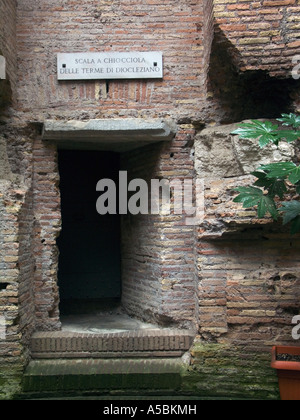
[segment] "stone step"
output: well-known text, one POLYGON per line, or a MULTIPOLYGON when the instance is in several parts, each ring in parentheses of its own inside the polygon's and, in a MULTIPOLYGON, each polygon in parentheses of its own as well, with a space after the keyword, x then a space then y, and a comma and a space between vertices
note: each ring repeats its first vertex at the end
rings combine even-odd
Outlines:
POLYGON ((189 350, 192 345, 194 338, 194 332, 187 330, 179 330, 165 329, 163 330, 150 330, 130 331, 119 333, 96 334, 86 333, 79 333, 62 331, 54 332, 38 332, 33 335, 31 339, 31 355, 33 359, 43 359, 94 358, 126 358, 161 357, 180 357, 189 350))
POLYGON ((167 391, 173 392, 180 389, 181 385, 181 374, 183 367, 181 359, 174 358, 172 359, 112 359, 108 360, 98 359, 32 360, 29 364, 23 377, 23 394, 39 394, 44 395, 53 393, 59 395, 63 395, 63 393, 88 392, 96 392, 100 394, 104 392, 117 391, 132 391, 136 392, 140 390, 167 391))

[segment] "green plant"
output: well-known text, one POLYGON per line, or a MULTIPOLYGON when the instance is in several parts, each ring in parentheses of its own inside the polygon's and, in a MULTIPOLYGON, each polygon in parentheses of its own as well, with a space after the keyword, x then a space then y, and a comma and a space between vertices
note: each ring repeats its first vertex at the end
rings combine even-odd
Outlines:
MULTIPOLYGON (((284 162, 272 163, 260 166, 256 171, 252 173, 257 179, 252 186, 244 187, 240 187, 236 189, 239 194, 233 201, 237 203, 242 203, 244 208, 250 208, 257 205, 258 217, 262 218, 269 213, 274 220, 278 220, 282 216, 284 225, 291 223, 291 233, 294 234, 300 232, 300 203, 299 199, 300 189, 300 166, 293 162, 284 162)), ((300 116, 292 114, 282 114, 282 118, 276 120, 282 124, 275 124, 269 121, 261 122, 263 121, 253 120, 249 123, 244 123, 236 130, 231 134, 237 134, 244 139, 258 139, 260 148, 263 148, 272 143, 278 146, 280 141, 285 141, 289 143, 296 141, 300 138, 300 116)))

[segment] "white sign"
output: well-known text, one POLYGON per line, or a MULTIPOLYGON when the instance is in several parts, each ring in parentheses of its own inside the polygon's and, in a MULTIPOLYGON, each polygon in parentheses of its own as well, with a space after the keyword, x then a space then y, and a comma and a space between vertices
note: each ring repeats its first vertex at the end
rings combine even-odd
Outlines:
POLYGON ((163 78, 163 58, 161 52, 109 52, 105 53, 77 53, 71 54, 59 53, 57 63, 58 80, 95 80, 104 79, 108 80, 113 79, 138 79, 163 78))

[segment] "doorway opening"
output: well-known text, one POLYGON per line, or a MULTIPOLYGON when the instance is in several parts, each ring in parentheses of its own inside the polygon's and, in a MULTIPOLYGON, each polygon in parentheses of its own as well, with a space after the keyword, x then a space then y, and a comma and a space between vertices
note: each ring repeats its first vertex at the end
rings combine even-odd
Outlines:
POLYGON ((112 152, 77 150, 59 150, 58 158, 60 181, 62 223, 62 230, 57 242, 59 253, 58 283, 60 292, 60 315, 83 314, 99 310, 108 307, 116 307, 120 304, 122 291, 121 270, 121 237, 120 216, 108 214, 100 216, 97 212, 96 207, 97 195, 96 186, 98 181, 103 178, 108 178, 113 180, 117 183, 120 165, 120 157, 118 153, 112 152))

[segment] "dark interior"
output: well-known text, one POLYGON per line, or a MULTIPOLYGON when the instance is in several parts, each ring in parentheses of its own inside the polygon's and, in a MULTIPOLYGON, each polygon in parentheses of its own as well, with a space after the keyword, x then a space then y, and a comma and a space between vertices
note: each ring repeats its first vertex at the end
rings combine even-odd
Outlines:
POLYGON ((96 191, 96 185, 101 178, 109 178, 117 182, 119 173, 119 154, 111 152, 59 150, 59 167, 62 214, 62 231, 57 241, 59 252, 59 264, 58 279, 60 291, 60 310, 62 314, 73 312, 78 313, 94 309, 105 302, 121 300, 121 267, 120 244, 120 215, 99 215, 96 209, 96 201, 101 193, 96 191))

